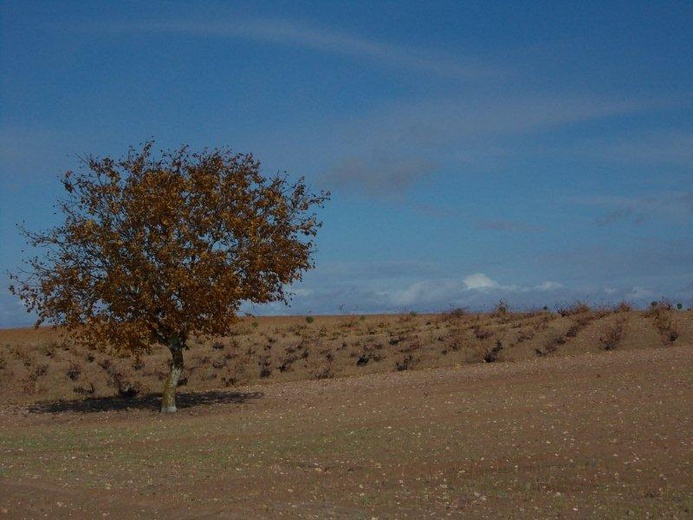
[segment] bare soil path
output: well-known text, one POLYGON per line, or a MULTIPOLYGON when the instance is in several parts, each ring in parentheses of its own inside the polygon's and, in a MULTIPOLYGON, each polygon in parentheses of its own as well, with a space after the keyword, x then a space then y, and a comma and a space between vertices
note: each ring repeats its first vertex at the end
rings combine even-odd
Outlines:
POLYGON ((413 371, 392 372, 355 377, 258 385, 184 396, 178 415, 160 416, 155 401, 136 400, 126 409, 120 400, 101 401, 99 406, 61 406, 14 405, 0 408, 0 518, 174 518, 381 518, 689 518, 693 516, 692 462, 692 415, 693 357, 690 345, 683 345, 413 371))

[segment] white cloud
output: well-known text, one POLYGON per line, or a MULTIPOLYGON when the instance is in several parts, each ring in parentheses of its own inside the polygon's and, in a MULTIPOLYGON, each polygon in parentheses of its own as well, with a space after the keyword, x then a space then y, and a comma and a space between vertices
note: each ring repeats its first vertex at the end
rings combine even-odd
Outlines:
POLYGON ((646 288, 635 286, 631 290, 626 292, 623 296, 623 299, 627 300, 629 299, 638 300, 649 299, 653 298, 657 296, 652 290, 646 288))
POLYGON ((416 282, 401 290, 397 290, 393 291, 388 295, 388 299, 392 305, 399 308, 424 305, 426 306, 443 301, 449 302, 458 299, 463 288, 458 280, 427 280, 416 282))
POLYGON ((491 279, 483 273, 475 273, 464 278, 463 281, 467 289, 475 290, 480 289, 493 289, 501 287, 497 282, 491 279))
POLYGON ((543 283, 535 287, 536 290, 543 291, 550 291, 557 290, 563 288, 563 284, 553 281, 544 281, 543 283))

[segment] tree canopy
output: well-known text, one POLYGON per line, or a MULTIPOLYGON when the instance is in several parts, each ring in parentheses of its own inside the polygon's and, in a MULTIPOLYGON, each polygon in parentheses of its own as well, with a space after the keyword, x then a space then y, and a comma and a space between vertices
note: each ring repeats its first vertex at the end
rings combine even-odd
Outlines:
POLYGON ((250 154, 236 154, 225 148, 192 153, 187 146, 155 156, 151 141, 118 160, 89 156, 81 159, 81 170, 66 172, 61 180, 66 195, 57 202, 65 222, 44 232, 22 229, 30 244, 43 252, 24 261, 27 268, 11 274, 11 292, 23 299, 29 311, 38 313, 37 326, 45 322, 63 326, 76 339, 112 349, 139 354, 158 344, 170 347, 176 365, 177 354, 182 372, 182 352, 191 333, 215 335, 228 334, 242 302, 289 301, 284 287, 301 279, 302 273, 313 267, 314 238, 321 225, 314 211, 329 198, 329 192, 311 193, 302 178, 292 182, 285 173, 266 178, 260 173, 260 163, 250 154))

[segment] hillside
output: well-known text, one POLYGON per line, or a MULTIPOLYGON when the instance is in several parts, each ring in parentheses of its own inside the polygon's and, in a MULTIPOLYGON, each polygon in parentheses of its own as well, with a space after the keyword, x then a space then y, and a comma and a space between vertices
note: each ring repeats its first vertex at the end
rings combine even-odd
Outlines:
MULTIPOLYGON (((646 311, 634 311, 625 306, 613 309, 591 309, 585 305, 578 304, 555 312, 512 313, 502 309, 492 313, 478 314, 455 311, 438 315, 315 316, 243 318, 230 337, 191 340, 191 349, 185 353, 186 368, 179 393, 232 389, 243 385, 358 376, 368 374, 460 366, 478 363, 499 363, 606 352, 693 344, 693 312, 656 308, 646 311)), ((164 348, 157 348, 150 354, 138 358, 111 356, 96 348, 90 349, 61 344, 57 331, 49 329, 0 330, 0 390, 5 404, 89 399, 96 404, 99 398, 122 397, 126 407, 128 399, 159 393, 168 369, 169 352, 164 348)))

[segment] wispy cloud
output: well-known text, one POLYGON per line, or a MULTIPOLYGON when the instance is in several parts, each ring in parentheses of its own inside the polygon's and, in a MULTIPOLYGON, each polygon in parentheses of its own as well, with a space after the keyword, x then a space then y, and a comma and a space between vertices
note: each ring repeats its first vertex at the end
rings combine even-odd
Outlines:
POLYGON ((617 139, 610 142, 594 143, 590 146, 591 154, 609 160, 639 164, 661 164, 690 166, 693 162, 693 132, 677 130, 661 130, 642 133, 631 139, 617 139))
POLYGON ((498 219, 491 220, 481 220, 477 222, 477 227, 482 230, 489 231, 494 231, 516 233, 521 233, 538 232, 543 230, 543 228, 539 226, 535 226, 512 220, 498 219))
POLYGON ((101 31, 120 32, 172 33, 205 37, 234 38, 306 49, 319 52, 353 57, 397 68, 441 76, 468 79, 497 76, 499 71, 469 58, 462 58, 439 51, 380 41, 302 21, 274 18, 264 19, 235 17, 228 21, 211 20, 167 21, 146 21, 135 23, 103 25, 97 29, 101 31))
POLYGON ((417 181, 435 171, 438 165, 434 162, 419 158, 391 157, 366 157, 362 158, 350 158, 344 159, 326 172, 323 177, 323 182, 335 189, 344 188, 359 194, 387 198, 397 198, 410 189, 417 181))
POLYGON ((527 136, 577 123, 672 108, 684 102, 663 101, 658 99, 619 99, 568 93, 560 94, 527 94, 515 92, 487 93, 482 91, 445 99, 400 100, 383 107, 376 112, 354 122, 359 129, 353 133, 365 140, 391 144, 415 142, 433 147, 443 144, 466 142, 471 144, 488 143, 488 139, 513 136, 527 136))
MULTIPOLYGON (((514 84, 485 89, 491 79, 510 74, 508 65, 482 64, 478 57, 452 55, 442 50, 421 48, 397 42, 388 42, 335 29, 304 20, 269 18, 231 17, 211 20, 193 16, 188 20, 176 19, 104 24, 95 29, 102 32, 186 35, 199 38, 232 39, 293 48, 347 57, 377 65, 429 75, 441 79, 475 79, 482 88, 472 88, 470 83, 461 84, 458 95, 443 97, 436 95, 429 98, 394 100, 369 113, 357 113, 344 122, 332 121, 330 131, 311 136, 328 157, 320 169, 327 185, 334 189, 342 188, 373 197, 401 197, 419 181, 436 171, 441 164, 463 166, 489 163, 521 153, 531 153, 537 142, 527 143, 527 139, 545 132, 552 132, 577 123, 654 111, 684 104, 690 107, 690 100, 632 99, 594 95, 582 92, 528 92, 514 84)), ((690 155, 689 136, 672 136, 667 152, 660 153, 659 159, 685 160, 690 155)), ((629 155, 628 142, 608 152, 624 156, 629 155)), ((555 150, 538 150, 542 154, 556 154, 555 150)), ((555 139, 551 139, 551 147, 556 146, 555 139)))
MULTIPOLYGON (((331 182, 371 196, 381 196, 396 191, 406 191, 417 181, 433 173, 440 164, 447 169, 457 168, 463 171, 473 167, 497 167, 498 161, 531 154, 553 157, 558 153, 553 149, 546 150, 536 143, 546 140, 544 136, 551 135, 550 143, 560 142, 562 146, 572 141, 571 130, 575 125, 598 120, 638 115, 661 109, 664 103, 659 100, 643 99, 620 100, 580 95, 526 95, 515 93, 500 97, 496 94, 477 94, 444 99, 415 99, 394 101, 366 114, 362 113, 335 125, 334 135, 340 140, 323 146, 336 158, 323 175, 331 182)), ((483 223, 498 228, 497 223, 483 223)))
POLYGON ((648 221, 665 219, 680 222, 689 221, 693 215, 693 190, 676 193, 665 193, 655 194, 645 197, 600 196, 577 199, 583 205, 596 207, 602 209, 603 213, 594 220, 598 226, 607 226, 625 222, 638 225, 648 221))

